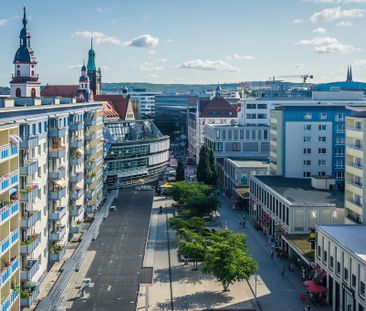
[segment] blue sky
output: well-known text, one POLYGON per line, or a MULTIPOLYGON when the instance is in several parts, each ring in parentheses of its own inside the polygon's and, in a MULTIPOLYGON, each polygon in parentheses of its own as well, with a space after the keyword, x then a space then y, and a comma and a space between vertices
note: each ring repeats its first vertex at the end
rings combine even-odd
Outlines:
POLYGON ((347 64, 353 64, 354 80, 366 81, 366 39, 362 29, 366 29, 366 0, 152 0, 32 0, 1 0, 0 21, 0 86, 8 85, 13 69, 12 60, 19 43, 18 37, 21 26, 22 5, 27 5, 29 17, 29 27, 32 35, 31 44, 39 61, 38 70, 42 83, 75 84, 78 80, 80 63, 87 58, 90 33, 94 35, 97 64, 102 68, 104 82, 114 82, 199 83, 234 82, 253 80, 266 80, 270 76, 305 74, 313 74, 316 82, 344 80, 347 64))

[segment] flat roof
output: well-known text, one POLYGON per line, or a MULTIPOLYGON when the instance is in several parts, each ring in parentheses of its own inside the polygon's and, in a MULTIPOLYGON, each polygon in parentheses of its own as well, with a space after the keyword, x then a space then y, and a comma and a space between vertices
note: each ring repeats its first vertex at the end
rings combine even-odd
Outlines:
POLYGON ((366 225, 318 225, 317 228, 321 231, 327 235, 332 239, 336 241, 336 243, 353 253, 362 260, 366 263, 366 238, 365 240, 366 232, 366 225))
POLYGON ((255 178, 270 188, 280 196, 287 200, 291 205, 315 207, 320 206, 331 206, 339 208, 344 208, 344 193, 341 191, 322 190, 313 188, 311 185, 311 179, 293 178, 288 178, 280 176, 258 175, 253 178, 255 178))
POLYGON ((269 168, 270 164, 269 163, 265 161, 255 160, 235 159, 230 159, 226 159, 231 162, 236 166, 242 168, 240 167, 247 168, 269 168))

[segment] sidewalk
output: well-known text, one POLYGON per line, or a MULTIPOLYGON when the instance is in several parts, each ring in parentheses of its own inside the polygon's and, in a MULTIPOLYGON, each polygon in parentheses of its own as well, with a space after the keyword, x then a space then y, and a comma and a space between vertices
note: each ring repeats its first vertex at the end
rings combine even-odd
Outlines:
MULTIPOLYGON (((171 250, 172 284, 172 288, 174 299, 174 310, 190 310, 188 311, 211 309, 250 310, 255 310, 255 306, 252 293, 246 282, 237 283, 230 286, 230 292, 224 293, 221 284, 215 281, 214 277, 204 274, 199 271, 192 271, 192 266, 184 264, 178 261, 177 250, 175 246, 175 230, 169 230, 169 234, 171 250)), ((150 226, 150 232, 146 250, 144 264, 147 266, 154 266, 153 284, 149 290, 150 304, 149 310, 171 310, 168 254, 166 224, 166 217, 165 213, 159 215, 159 206, 170 205, 172 201, 161 200, 158 197, 154 202, 150 226)), ((137 310, 145 310, 145 287, 141 285, 139 295, 138 306, 137 310)), ((169 213, 168 217, 172 217, 172 213, 169 213)))
MULTIPOLYGON (((269 310, 276 310, 287 311, 304 310, 304 305, 300 299, 300 294, 306 290, 300 270, 296 267, 293 272, 289 272, 287 268, 291 260, 274 257, 270 258, 271 244, 267 237, 261 232, 256 231, 252 225, 251 218, 247 215, 246 227, 244 228, 238 224, 242 220, 243 212, 237 211, 232 209, 232 204, 230 198, 219 196, 221 206, 220 211, 220 218, 223 226, 237 233, 242 232, 246 234, 249 247, 254 258, 259 263, 259 269, 257 285, 258 299, 264 311, 269 310), (281 273, 284 267, 286 267, 286 275, 282 277, 281 273)), ((326 311, 331 310, 331 307, 325 306, 311 306, 311 311, 326 311)), ((255 279, 251 278, 250 283, 253 289, 255 286, 255 279)))

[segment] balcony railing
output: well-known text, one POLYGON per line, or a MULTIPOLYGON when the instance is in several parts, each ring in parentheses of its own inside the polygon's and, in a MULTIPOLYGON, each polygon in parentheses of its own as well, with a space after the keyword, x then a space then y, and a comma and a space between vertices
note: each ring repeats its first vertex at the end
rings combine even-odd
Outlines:
POLYGON ((20 190, 20 201, 25 202, 29 202, 34 200, 38 195, 38 186, 33 184, 34 185, 28 185, 23 189, 20 190))
POLYGON ((10 187, 15 186, 18 182, 18 174, 19 174, 18 170, 15 170, 10 173, 2 176, 0 178, 0 191, 3 191, 9 188, 10 187))
POLYGON ((50 260, 54 262, 56 261, 60 261, 64 256, 66 251, 65 247, 59 247, 61 248, 54 250, 52 253, 50 250, 50 260))
POLYGON ((361 169, 363 168, 362 164, 358 163, 346 162, 346 165, 350 166, 354 168, 361 169))
POLYGON ((84 210, 82 205, 78 205, 74 207, 71 211, 71 216, 76 217, 80 216, 83 212, 84 210))
POLYGON ((13 245, 18 241, 19 237, 19 229, 17 229, 12 232, 1 242, 0 246, 1 250, 1 254, 0 257, 5 252, 13 245))
POLYGON ((83 164, 84 158, 83 156, 79 156, 79 157, 70 158, 70 165, 72 166, 76 166, 81 164, 82 162, 83 164))
POLYGON ((348 127, 347 130, 355 131, 359 132, 363 132, 363 129, 360 127, 348 127))
POLYGON ((94 169, 97 165, 98 164, 94 161, 89 161, 85 163, 85 169, 90 170, 94 169))
POLYGON ((20 175, 24 175, 26 176, 34 174, 38 171, 38 160, 32 160, 30 161, 26 161, 20 164, 20 170, 19 168, 20 175))
POLYGON ((88 176, 90 177, 86 177, 85 182, 87 184, 93 184, 96 179, 96 177, 94 176, 88 176))
POLYGON ((6 159, 10 158, 12 156, 17 154, 18 153, 18 149, 17 145, 5 144, 0 147, 0 161, 6 159))
POLYGON ((86 126, 92 126, 96 125, 100 123, 102 123, 102 118, 98 117, 96 118, 86 118, 85 121, 84 120, 86 126))
POLYGON ((41 218, 41 213, 40 211, 36 211, 31 213, 26 217, 22 217, 20 221, 20 227, 23 228, 27 228, 29 229, 37 223, 41 218))
POLYGON ((41 235, 39 234, 31 236, 28 240, 20 242, 20 250, 21 254, 26 255, 30 255, 37 247, 40 244, 41 240, 41 235))
POLYGON ((83 172, 78 172, 74 174, 70 173, 70 174, 69 178, 71 183, 76 183, 80 181, 84 178, 84 176, 83 172))
POLYGON ((362 208, 362 203, 361 202, 348 199, 346 201, 361 208, 362 208))
POLYGON ((347 144, 347 148, 354 149, 354 150, 363 151, 363 147, 360 145, 347 144))
POLYGON ((84 127, 82 122, 80 120, 79 122, 71 124, 70 125, 69 127, 70 131, 79 131, 83 129, 84 127))
POLYGON ((31 260, 26 260, 23 264, 21 274, 21 280, 24 281, 31 281, 34 275, 36 274, 40 267, 39 262, 37 259, 29 259, 31 260))
POLYGON ((83 147, 84 144, 82 140, 80 139, 76 139, 78 140, 72 140, 70 143, 70 148, 79 148, 83 147))
POLYGON ((39 139, 38 135, 29 135, 31 136, 22 137, 23 142, 20 142, 20 148, 23 149, 27 150, 31 149, 35 147, 39 144, 39 139))
POLYGON ((49 171, 49 175, 50 179, 58 180, 65 177, 66 173, 66 170, 64 166, 59 166, 61 167, 57 168, 53 171, 49 171))
POLYGON ((71 229, 72 233, 76 234, 79 233, 80 233, 80 227, 81 227, 79 223, 78 225, 76 225, 72 226, 72 231, 71 229))
POLYGON ((35 82, 37 82, 39 78, 39 77, 38 73, 37 75, 29 76, 22 76, 14 75, 13 73, 12 78, 12 80, 15 82, 22 83, 30 81, 35 82))
POLYGON ((0 225, 4 223, 6 221, 13 215, 19 212, 19 202, 17 201, 10 203, 0 208, 0 225))
POLYGON ((71 190, 71 196, 70 194, 71 200, 76 200, 80 198, 82 196, 83 192, 81 189, 79 190, 71 190))
POLYGON ((94 199, 92 198, 96 195, 96 191, 94 190, 88 190, 86 194, 86 198, 89 200, 94 199))
POLYGON ((39 289, 37 286, 36 288, 32 290, 29 294, 29 297, 23 298, 21 298, 20 305, 21 303, 21 307, 30 307, 32 304, 36 299, 39 293, 39 289))
POLYGON ((14 273, 18 270, 20 265, 19 261, 19 257, 16 257, 5 270, 1 272, 0 279, 0 286, 1 286, 7 282, 14 273))
POLYGON ((61 207, 57 209, 53 210, 49 217, 51 219, 49 220, 57 221, 61 220, 65 215, 66 213, 66 207, 61 207))
POLYGON ((3 301, 1 305, 1 311, 6 311, 11 310, 11 307, 13 304, 17 299, 19 295, 19 290, 12 290, 6 299, 4 300, 3 301))
POLYGON ((85 154, 86 153, 87 155, 91 155, 96 154, 97 150, 97 148, 95 147, 89 147, 91 148, 86 148, 85 154))
POLYGON ((65 236, 66 232, 66 228, 64 225, 63 227, 59 227, 56 231, 51 232, 50 237, 49 235, 50 241, 59 241, 65 236))
POLYGON ((346 183, 354 186, 360 189, 364 189, 362 188, 362 184, 361 182, 357 182, 349 180, 346 180, 346 183))
POLYGON ((64 157, 66 152, 66 148, 63 146, 56 148, 49 148, 49 157, 52 158, 60 158, 64 157))
POLYGON ((65 198, 66 192, 66 188, 62 188, 58 190, 55 190, 57 189, 51 190, 49 192, 49 199, 52 200, 61 200, 64 196, 65 198))
POLYGON ((58 138, 62 137, 66 135, 66 128, 61 128, 63 129, 50 129, 49 132, 49 136, 53 138, 58 138))

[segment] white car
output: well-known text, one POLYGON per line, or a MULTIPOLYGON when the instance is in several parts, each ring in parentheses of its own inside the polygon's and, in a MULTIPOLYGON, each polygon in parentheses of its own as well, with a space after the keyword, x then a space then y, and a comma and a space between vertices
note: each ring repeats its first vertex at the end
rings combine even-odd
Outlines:
POLYGON ((116 206, 111 206, 110 209, 110 211, 116 211, 117 207, 116 209, 116 206))

